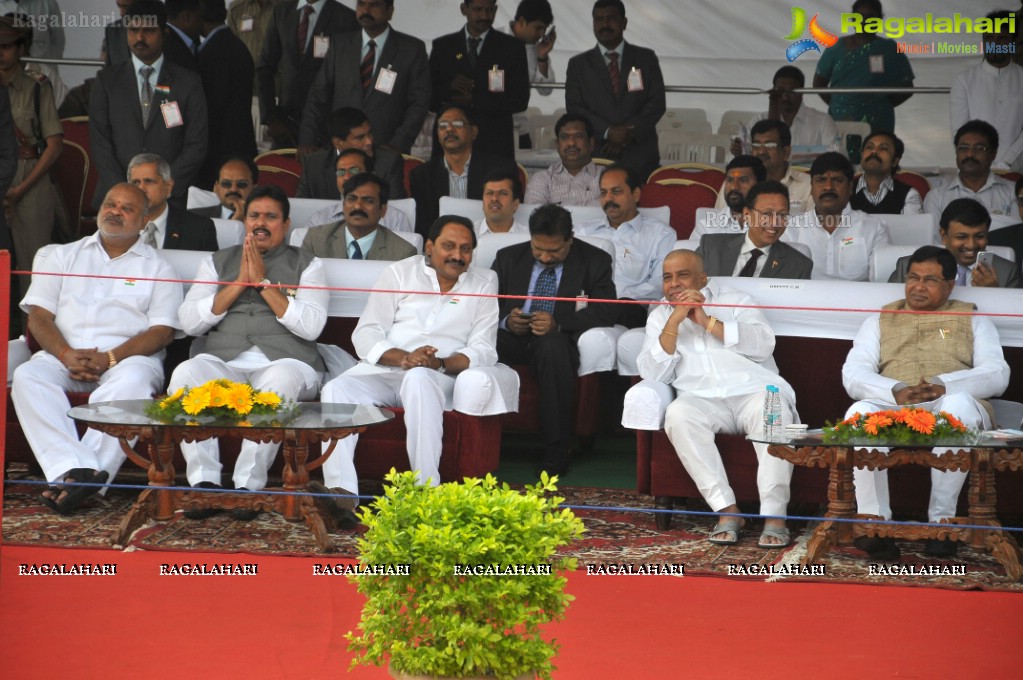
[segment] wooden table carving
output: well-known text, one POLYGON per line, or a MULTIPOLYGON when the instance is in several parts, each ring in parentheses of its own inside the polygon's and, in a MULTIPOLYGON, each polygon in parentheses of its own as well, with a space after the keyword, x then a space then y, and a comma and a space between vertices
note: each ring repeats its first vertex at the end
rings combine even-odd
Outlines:
POLYGON ((112 541, 115 546, 123 546, 134 531, 151 519, 164 522, 172 519, 175 511, 213 507, 226 510, 238 508, 280 513, 288 522, 304 521, 314 535, 318 548, 324 552, 333 552, 334 546, 312 497, 287 493, 239 493, 172 489, 175 479, 174 458, 175 444, 231 436, 254 441, 281 443, 284 458, 283 487, 265 490, 304 493, 309 479, 309 471, 319 468, 332 453, 338 440, 350 435, 362 433, 369 427, 392 419, 394 414, 374 407, 339 404, 300 403, 298 417, 281 426, 258 425, 250 427, 217 423, 194 425, 162 423, 144 416, 145 400, 128 400, 92 404, 71 409, 69 416, 118 439, 123 451, 130 460, 148 471, 149 488, 142 492, 116 531, 112 541), (308 463, 308 444, 330 442, 329 447, 308 463), (145 451, 140 453, 128 443, 135 438, 145 451))
POLYGON ((911 540, 949 539, 991 552, 1014 581, 1023 579, 1019 547, 1013 536, 1001 530, 996 515, 995 471, 1017 471, 1023 468, 1023 449, 1018 448, 1019 442, 1000 442, 988 439, 968 450, 955 450, 936 455, 928 448, 898 448, 887 452, 844 445, 785 443, 768 443, 768 453, 797 465, 829 468, 828 507, 826 518, 815 530, 808 543, 804 564, 815 564, 834 544, 847 545, 859 536, 886 537, 911 540), (952 518, 936 524, 888 525, 869 522, 860 523, 845 520, 882 520, 879 516, 857 514, 853 470, 857 467, 873 470, 887 469, 906 464, 916 464, 944 471, 970 471, 968 496, 969 516, 952 518), (992 529, 976 529, 969 526, 984 526, 992 529))

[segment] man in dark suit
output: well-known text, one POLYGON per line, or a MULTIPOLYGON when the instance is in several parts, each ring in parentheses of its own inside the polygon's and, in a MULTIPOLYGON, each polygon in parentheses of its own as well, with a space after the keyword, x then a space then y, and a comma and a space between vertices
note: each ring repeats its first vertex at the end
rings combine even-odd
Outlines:
POLYGON ((147 222, 140 236, 144 243, 158 249, 171 249, 213 251, 219 250, 214 222, 210 219, 167 204, 175 183, 168 163, 157 155, 144 153, 131 158, 127 174, 127 181, 142 190, 147 196, 149 207, 145 217, 147 222))
POLYGON ((205 157, 207 140, 207 109, 199 76, 166 60, 162 52, 166 23, 164 5, 156 0, 136 0, 125 15, 128 42, 131 47, 132 59, 115 66, 108 66, 99 72, 90 100, 90 154, 100 173, 93 202, 97 206, 110 187, 124 180, 130 160, 143 151, 159 155, 169 163, 176 181, 174 198, 184 201, 188 186, 193 183, 205 157), (149 111, 143 119, 143 110, 149 111))
POLYGON ((255 183, 255 179, 258 175, 258 168, 251 158, 228 157, 220 166, 217 172, 217 178, 213 184, 213 191, 221 201, 216 205, 190 209, 190 212, 203 217, 244 221, 244 204, 255 183))
POLYGON ((318 257, 396 261, 417 255, 417 250, 412 244, 379 223, 387 210, 389 191, 386 181, 371 173, 361 173, 351 176, 344 184, 344 219, 313 227, 308 230, 301 247, 318 257))
POLYGON ((332 149, 315 151, 300 157, 302 171, 296 196, 302 198, 340 200, 336 176, 336 163, 341 152, 353 148, 363 151, 370 159, 372 165, 368 169, 386 180, 392 189, 391 197, 397 199, 406 198, 404 175, 404 162, 400 153, 374 145, 375 138, 368 118, 362 110, 352 107, 341 107, 331 113, 327 121, 332 149))
POLYGON ((585 293, 591 299, 616 299, 611 256, 602 250, 573 238, 571 213, 558 205, 547 204, 534 211, 529 220, 530 241, 499 250, 492 268, 498 273, 498 295, 520 295, 524 298, 500 298, 499 325, 497 346, 499 361, 508 364, 528 364, 539 385, 541 428, 544 448, 538 471, 546 471, 550 474, 562 474, 567 470, 569 445, 572 439, 576 384, 579 361, 577 342, 583 332, 595 327, 614 325, 615 311, 609 303, 590 303, 581 307, 577 302, 528 299, 524 296, 575 298, 585 293))
POLYGON ((327 55, 308 95, 300 129, 299 144, 304 147, 326 147, 328 140, 327 120, 329 112, 343 105, 354 105, 363 110, 373 122, 374 135, 378 145, 399 153, 408 153, 423 124, 430 102, 430 87, 428 61, 424 41, 393 29, 389 24, 394 9, 392 0, 357 3, 356 14, 362 30, 331 36, 327 55))
POLYGON ((165 0, 168 24, 163 51, 166 58, 173 63, 197 72, 199 68, 198 57, 198 50, 201 37, 202 17, 202 0, 165 0))
POLYGON ((128 45, 125 26, 123 17, 132 3, 131 0, 116 0, 120 18, 107 26, 104 30, 104 42, 106 49, 103 58, 107 66, 117 65, 131 60, 131 51, 128 45))
POLYGON ((625 43, 623 36, 627 23, 624 4, 619 0, 597 0, 592 8, 593 28, 598 44, 595 48, 573 57, 568 64, 566 78, 566 105, 569 112, 584 115, 594 124, 598 142, 604 145, 596 155, 613 159, 628 167, 639 177, 647 177, 660 163, 656 125, 666 110, 665 90, 658 59, 652 50, 625 43))
POLYGON ((199 51, 198 65, 209 112, 209 134, 206 160, 196 182, 198 186, 209 186, 216 176, 219 164, 227 156, 253 157, 257 154, 255 134, 252 118, 251 95, 254 77, 254 66, 250 55, 243 42, 229 30, 225 22, 227 14, 225 0, 202 0, 202 33, 205 38, 199 51))
POLYGON ((810 279, 814 261, 780 239, 787 227, 789 204, 788 190, 781 182, 767 180, 756 184, 748 191, 742 217, 749 229, 744 233, 704 234, 696 251, 703 257, 704 273, 710 276, 729 276, 801 279, 810 279))
POLYGON ((474 199, 482 199, 484 178, 495 170, 504 170, 517 174, 518 169, 514 162, 507 158, 478 151, 474 144, 478 131, 474 121, 464 109, 453 105, 439 111, 436 127, 436 135, 443 151, 410 172, 410 187, 412 198, 416 199, 416 231, 426 236, 429 227, 439 215, 439 199, 444 196, 474 199))
POLYGON ((298 138, 298 130, 306 98, 319 68, 326 54, 330 35, 358 29, 354 11, 333 0, 317 0, 311 3, 300 0, 289 0, 276 6, 256 69, 261 119, 267 126, 275 148, 296 147, 298 138), (274 78, 279 74, 280 89, 278 93, 274 78))
POLYGON ((458 105, 471 114, 479 128, 477 150, 514 159, 515 149, 513 114, 527 109, 530 96, 529 74, 524 42, 492 29, 496 11, 496 0, 465 0, 461 5, 461 11, 468 21, 462 30, 433 40, 429 61, 432 86, 431 110, 439 112, 448 104, 458 105))
MULTIPOLYGON (((988 244, 993 245, 1010 246, 1014 250, 1016 264, 1023 275, 1023 222, 989 232, 988 244)), ((1015 192, 1021 220, 1023 220, 1023 177, 1015 182, 1015 192)))
MULTIPOLYGON (((942 212, 939 222, 939 233, 943 246, 953 254, 957 261, 956 286, 1018 288, 1022 285, 1017 264, 994 254, 990 265, 980 260, 979 255, 988 246, 991 215, 980 202, 969 198, 959 198, 950 202, 942 212)), ((888 282, 904 283, 910 264, 910 255, 899 258, 888 282)))

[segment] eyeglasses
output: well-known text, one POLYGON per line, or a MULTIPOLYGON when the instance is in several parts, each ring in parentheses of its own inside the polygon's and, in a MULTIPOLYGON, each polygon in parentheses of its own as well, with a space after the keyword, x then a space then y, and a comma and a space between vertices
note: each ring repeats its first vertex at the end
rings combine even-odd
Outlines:
POLYGON ((961 144, 956 146, 956 153, 967 153, 971 152, 978 153, 985 153, 991 148, 988 145, 978 144, 971 145, 967 144, 961 144))
POLYGON ((243 190, 248 188, 251 184, 251 182, 247 180, 228 180, 222 179, 217 181, 221 188, 228 189, 235 187, 243 190))
POLYGON ((756 149, 764 149, 773 150, 779 147, 781 145, 776 142, 751 142, 751 148, 756 149))
POLYGON ((931 289, 938 288, 943 283, 947 281, 934 276, 921 277, 916 274, 911 273, 906 276, 906 283, 913 285, 918 285, 922 282, 926 287, 931 289))
POLYGON ((357 166, 353 166, 348 168, 340 168, 336 170, 336 177, 344 177, 348 175, 354 176, 363 173, 363 169, 357 166))
POLYGON ((467 126, 467 122, 463 120, 455 120, 451 121, 441 121, 437 123, 438 129, 443 130, 447 130, 451 128, 459 129, 463 129, 467 126))

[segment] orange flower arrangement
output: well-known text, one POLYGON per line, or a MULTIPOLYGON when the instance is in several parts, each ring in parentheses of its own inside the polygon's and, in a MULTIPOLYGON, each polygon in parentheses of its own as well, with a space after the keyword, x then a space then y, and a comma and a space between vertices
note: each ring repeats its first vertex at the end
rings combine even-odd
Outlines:
POLYGON ((943 411, 936 414, 921 408, 904 407, 897 410, 885 410, 866 414, 856 413, 835 425, 828 424, 824 429, 824 443, 847 444, 865 443, 891 446, 929 444, 934 442, 955 443, 968 443, 976 436, 976 432, 972 432, 959 420, 952 415, 943 411))

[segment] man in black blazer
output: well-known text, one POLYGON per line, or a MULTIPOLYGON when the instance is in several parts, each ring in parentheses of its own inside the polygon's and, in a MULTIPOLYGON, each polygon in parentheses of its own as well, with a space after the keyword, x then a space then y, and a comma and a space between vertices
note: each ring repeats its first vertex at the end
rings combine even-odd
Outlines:
POLYGON ((224 219, 244 221, 244 204, 258 177, 258 169, 252 158, 227 157, 217 170, 217 177, 213 184, 213 190, 220 202, 215 205, 196 208, 192 208, 190 212, 200 216, 215 219, 224 219))
MULTIPOLYGON (((985 251, 988 244, 991 219, 990 214, 985 206, 976 200, 968 198, 959 198, 950 202, 942 212, 939 222, 939 233, 942 245, 954 255, 957 265, 956 286, 1018 288, 1022 286, 1019 269, 1015 263, 994 254, 990 265, 980 261, 979 254, 985 251)), ((896 266, 888 281, 904 283, 908 273, 910 256, 903 256, 897 261, 896 266)))
POLYGON ((147 224, 139 236, 148 245, 161 249, 171 249, 211 251, 219 250, 214 222, 210 219, 167 204, 175 183, 169 165, 165 160, 154 154, 143 153, 136 156, 130 161, 127 176, 128 182, 142 190, 146 195, 149 205, 146 217, 147 224))
POLYGON ((731 276, 798 279, 810 279, 814 261, 786 243, 779 240, 786 229, 789 206, 788 189, 781 183, 771 179, 755 184, 748 192, 742 216, 749 229, 744 233, 704 234, 697 251, 703 258, 705 273, 710 276, 731 276))
POLYGON ((478 151, 474 143, 478 132, 474 121, 464 109, 451 105, 439 111, 436 127, 436 135, 443 151, 412 170, 410 174, 410 192, 416 203, 416 231, 426 237, 430 225, 439 215, 439 201, 442 195, 481 200, 485 176, 496 170, 518 173, 514 160, 478 151))
POLYGON ((369 157, 371 165, 368 169, 386 180, 392 189, 391 198, 402 199, 407 197, 404 179, 404 160, 400 154, 389 149, 375 146, 375 136, 366 113, 355 107, 340 107, 331 113, 328 119, 328 131, 332 148, 311 152, 300 157, 302 169, 296 197, 321 199, 340 200, 336 175, 336 163, 341 152, 353 148, 361 150, 369 157))
POLYGON ((261 120, 267 126, 275 148, 297 147, 299 125, 309 90, 326 54, 330 35, 359 28, 354 11, 334 0, 317 0, 313 3, 302 0, 288 0, 276 6, 256 69, 261 120), (305 45, 298 45, 298 36, 303 23, 306 27, 305 45), (279 74, 280 89, 278 93, 275 77, 279 74))
POLYGON ((198 47, 201 39, 202 13, 202 3, 206 0, 165 0, 168 22, 168 29, 163 50, 165 57, 173 63, 197 72, 199 68, 198 59, 198 47))
POLYGON ((331 36, 327 54, 307 98, 299 135, 299 144, 303 147, 323 147, 328 145, 327 121, 329 112, 343 105, 355 106, 363 110, 372 121, 376 144, 399 153, 409 153, 426 117, 430 102, 430 86, 428 60, 423 40, 394 30, 389 23, 394 11, 393 0, 385 0, 381 3, 358 3, 356 10, 357 19, 363 30, 331 36))
MULTIPOLYGON (((1017 267, 1023 275, 1023 222, 1017 224, 990 231, 988 241, 989 245, 999 245, 1013 248, 1015 255, 1015 260, 1017 267)), ((1015 192, 1021 220, 1023 220, 1023 177, 1015 182, 1015 192)))
POLYGON ((616 299, 611 256, 602 250, 573 238, 571 214, 559 205, 547 204, 534 211, 529 220, 530 241, 499 250, 492 268, 498 273, 498 295, 520 295, 524 297, 499 299, 498 359, 505 364, 528 364, 539 385, 541 428, 544 448, 538 471, 546 471, 550 474, 563 474, 567 469, 568 451, 573 435, 575 396, 579 359, 577 340, 583 332, 595 327, 614 325, 616 313, 611 304, 593 302, 583 305, 573 300, 556 302, 523 298, 530 296, 574 298, 584 294, 590 299, 616 299))
POLYGON ((105 55, 104 60, 107 66, 120 64, 131 59, 131 51, 128 45, 126 30, 123 17, 131 3, 130 0, 116 0, 120 18, 105 27, 104 34, 105 55))
MULTIPOLYGON (((439 112, 446 104, 455 104, 465 109, 473 116, 479 129, 477 150, 514 159, 515 149, 513 114, 527 109, 530 96, 529 72, 524 42, 492 29, 496 11, 496 0, 464 0, 461 5, 461 11, 468 21, 461 31, 436 38, 433 42, 429 59, 432 87, 431 110, 439 112), (469 47, 475 45, 475 55, 469 47)), ((435 143, 434 156, 439 152, 435 143)))
POLYGON ((626 43, 623 36, 627 23, 624 4, 619 0, 596 0, 592 11, 593 29, 598 42, 597 46, 570 59, 566 75, 566 106, 569 113, 582 114, 594 124, 597 142, 603 145, 594 155, 612 159, 629 168, 639 177, 646 177, 659 165, 660 159, 656 126, 666 109, 664 82, 657 57, 652 50, 626 43))
POLYGON ((133 58, 118 65, 106 67, 98 73, 89 103, 91 156, 98 169, 99 176, 93 202, 97 206, 112 186, 124 180, 130 160, 143 151, 159 155, 169 163, 176 181, 173 197, 184 202, 188 186, 193 183, 205 157, 207 141, 207 109, 199 75, 169 62, 162 53, 166 22, 164 5, 156 0, 136 0, 125 15, 127 35, 133 58), (143 70, 149 73, 148 83, 151 94, 147 118, 143 122, 143 70), (137 69, 136 60, 142 65, 137 69))
POLYGON ((246 45, 229 30, 225 22, 227 15, 225 0, 203 0, 202 34, 205 38, 199 51, 198 65, 208 108, 210 112, 207 156, 195 184, 206 187, 216 178, 219 164, 229 155, 252 159, 257 153, 251 106, 251 95, 254 77, 254 65, 246 45))

